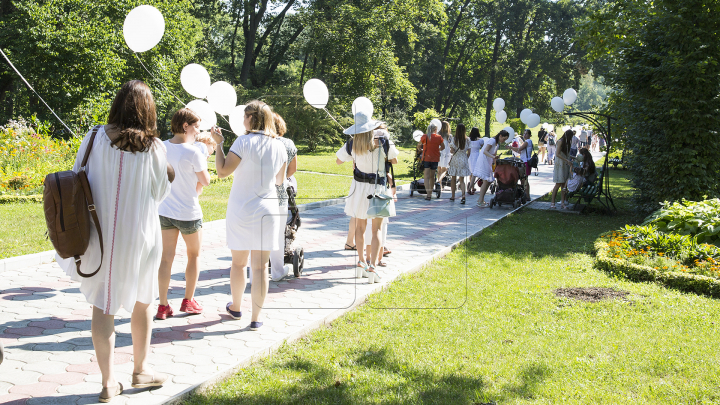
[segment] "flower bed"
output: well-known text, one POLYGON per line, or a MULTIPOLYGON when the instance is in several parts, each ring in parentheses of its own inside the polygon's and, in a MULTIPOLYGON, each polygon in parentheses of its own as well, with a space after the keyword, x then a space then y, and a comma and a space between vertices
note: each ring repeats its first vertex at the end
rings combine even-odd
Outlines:
POLYGON ((685 200, 679 202, 669 203, 667 202, 663 203, 662 208, 656 211, 646 219, 643 225, 652 224, 657 226, 660 231, 667 232, 671 232, 683 235, 691 235, 696 236, 699 242, 720 244, 720 199, 716 198, 697 202, 685 200))
POLYGON ((32 118, 29 122, 21 118, 16 121, 11 120, 6 126, 0 126, 0 195, 30 195, 42 193, 42 185, 46 174, 71 168, 74 162, 81 139, 72 139, 68 141, 54 139, 48 135, 47 126, 32 118))
POLYGON ((634 281, 654 281, 679 290, 698 293, 720 298, 720 250, 716 246, 697 242, 697 237, 663 232, 654 225, 645 226, 627 226, 620 230, 602 236, 595 244, 597 255, 596 267, 614 274, 620 274, 634 281))

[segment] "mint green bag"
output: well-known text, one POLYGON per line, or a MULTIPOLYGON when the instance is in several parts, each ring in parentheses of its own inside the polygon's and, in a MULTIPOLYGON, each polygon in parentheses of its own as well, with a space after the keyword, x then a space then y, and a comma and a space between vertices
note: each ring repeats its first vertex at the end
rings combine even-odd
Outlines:
MULTIPOLYGON (((368 195, 369 203, 367 214, 367 218, 381 218, 392 217, 396 215, 395 206, 392 195, 388 195, 384 193, 375 193, 369 197, 368 195)), ((375 189, 377 186, 377 180, 379 176, 379 172, 376 172, 375 185, 375 189)), ((381 157, 380 146, 378 148, 379 161, 381 157)))

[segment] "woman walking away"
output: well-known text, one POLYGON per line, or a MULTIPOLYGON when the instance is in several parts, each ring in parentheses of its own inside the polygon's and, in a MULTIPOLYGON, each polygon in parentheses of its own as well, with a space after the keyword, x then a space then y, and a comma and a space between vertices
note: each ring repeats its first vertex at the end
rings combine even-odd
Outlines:
MULTIPOLYGON (((368 283, 380 282, 380 276, 376 269, 378 259, 382 256, 380 252, 381 244, 381 228, 384 218, 372 218, 371 222, 372 232, 370 263, 361 261, 367 257, 364 253, 365 245, 365 233, 368 220, 369 196, 377 194, 389 195, 385 167, 386 161, 396 165, 399 152, 388 138, 384 130, 376 130, 384 124, 380 121, 373 120, 368 112, 360 111, 355 114, 355 124, 343 132, 348 135, 354 135, 353 139, 344 145, 336 153, 336 164, 342 164, 349 161, 354 161, 354 175, 344 209, 345 213, 355 221, 355 243, 359 260, 355 274, 356 278, 368 277, 368 283)), ((389 203, 394 205, 394 200, 389 203)), ((393 206, 390 212, 394 212, 393 206)))
POLYGON ((86 136, 81 144, 73 170, 78 173, 89 142, 94 142, 85 168, 100 223, 102 234, 91 223, 91 234, 88 249, 80 258, 82 273, 93 273, 100 266, 98 273, 88 279, 78 276, 74 258, 62 259, 56 256, 58 263, 73 280, 81 282, 80 290, 93 307, 91 328, 93 345, 101 375, 102 390, 99 397, 99 402, 109 402, 123 392, 123 385, 116 380, 114 372, 114 354, 115 338, 114 317, 122 307, 131 313, 131 330, 134 362, 131 387, 141 388, 162 385, 169 376, 151 371, 148 362, 152 325, 150 305, 158 296, 158 271, 161 255, 162 243, 157 206, 169 193, 174 171, 167 161, 165 146, 157 137, 156 108, 150 88, 142 81, 134 80, 124 84, 116 96, 109 111, 108 124, 93 128, 94 136, 86 136), (99 236, 105 248, 101 248, 99 236))
POLYGON ((207 167, 207 160, 203 153, 194 143, 199 130, 200 118, 191 109, 183 108, 175 113, 171 121, 171 129, 174 134, 173 138, 164 142, 167 152, 167 160, 175 170, 176 176, 169 195, 158 207, 163 244, 162 257, 159 268, 159 283, 160 301, 155 318, 161 321, 174 315, 168 301, 168 291, 171 280, 172 264, 175 256, 178 237, 181 233, 186 245, 188 263, 185 270, 186 290, 179 311, 191 314, 200 314, 203 308, 193 298, 199 275, 199 258, 202 242, 202 212, 198 198, 198 184, 203 187, 209 185, 210 177, 207 167))
POLYGON ((460 189, 462 193, 461 204, 465 204, 465 195, 466 191, 465 186, 465 177, 471 174, 469 166, 468 156, 470 151, 466 136, 466 128, 464 124, 458 124, 456 130, 456 134, 450 147, 453 154, 449 166, 448 173, 451 177, 451 188, 452 196, 449 200, 454 201, 455 197, 456 185, 457 178, 460 177, 460 189))
POLYGON ((438 165, 438 180, 440 183, 442 190, 443 179, 447 173, 451 156, 450 148, 449 147, 452 142, 452 137, 450 129, 450 124, 446 121, 442 121, 441 128, 439 133, 443 139, 443 147, 438 165))
POLYGON ((507 141, 509 134, 506 130, 501 130, 495 137, 486 139, 484 145, 473 173, 477 178, 483 181, 477 203, 481 208, 486 208, 489 204, 483 200, 490 185, 494 180, 493 164, 497 156, 498 145, 507 141))
MULTIPOLYGON (((239 136, 230 148, 230 154, 226 157, 221 147, 216 153, 216 165, 218 176, 223 179, 236 171, 229 197, 226 218, 226 234, 227 242, 232 254, 230 278, 232 301, 226 305, 226 311, 234 319, 241 319, 241 304, 246 284, 245 268, 250 257, 252 275, 251 296, 252 308, 250 330, 258 330, 262 325, 259 318, 269 288, 268 275, 266 268, 271 251, 281 248, 278 234, 284 231, 284 224, 278 216, 277 185, 283 185, 287 159, 287 153, 282 143, 276 140, 275 123, 272 111, 268 105, 258 100, 253 100, 246 105, 244 117, 244 127, 248 129, 245 136, 239 136)), ((223 144, 224 139, 217 128, 213 128, 212 134, 219 146, 223 144)))
POLYGON ((548 153, 547 158, 547 162, 549 165, 553 165, 556 151, 556 136, 553 130, 547 135, 547 147, 548 153))
POLYGON ((470 133, 469 140, 469 145, 470 153, 468 161, 471 174, 470 175, 468 186, 468 194, 473 195, 475 194, 475 177, 472 173, 474 172, 474 168, 477 163, 480 152, 484 144, 484 138, 481 138, 479 130, 477 127, 473 127, 470 133))
POLYGON ((558 189, 562 188, 561 199, 561 209, 567 209, 565 198, 566 198, 566 194, 565 185, 570 175, 570 168, 573 167, 569 157, 572 139, 574 135, 574 131, 569 128, 557 142, 556 158, 553 175, 553 181, 555 185, 552 191, 551 206, 549 207, 553 209, 557 207, 555 203, 558 189))
MULTIPOLYGON (((278 136, 277 140, 281 142, 285 148, 287 156, 287 161, 286 170, 283 177, 284 182, 281 186, 276 186, 277 196, 279 203, 279 217, 282 225, 286 224, 288 212, 288 199, 289 197, 287 192, 288 180, 296 171, 297 165, 297 149, 293 141, 283 136, 287 131, 287 127, 285 122, 279 114, 273 113, 276 131, 278 136)), ((272 251, 270 256, 271 270, 271 277, 273 281, 279 281, 289 274, 290 267, 284 263, 285 232, 284 227, 278 235, 280 248, 272 251)))
POLYGON ((547 139, 548 133, 543 125, 538 133, 539 162, 547 164, 546 158, 547 156, 547 139))
POLYGON ((424 170, 424 185, 426 192, 426 200, 430 201, 435 182, 435 173, 438 167, 438 163, 441 157, 441 151, 445 150, 444 140, 437 132, 438 129, 435 124, 430 123, 427 129, 427 133, 423 135, 417 147, 418 151, 422 151, 421 159, 424 170))

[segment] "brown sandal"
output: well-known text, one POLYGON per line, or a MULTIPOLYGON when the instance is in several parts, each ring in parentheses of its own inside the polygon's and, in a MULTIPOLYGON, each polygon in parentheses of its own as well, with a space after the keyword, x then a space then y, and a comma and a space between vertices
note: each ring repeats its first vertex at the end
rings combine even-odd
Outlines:
POLYGON ((119 383, 114 387, 103 387, 103 388, 99 396, 99 402, 106 403, 111 402, 115 396, 120 396, 123 392, 123 387, 121 383, 119 383))
POLYGON ((132 374, 132 388, 141 388, 161 386, 168 379, 168 375, 160 373, 152 373, 148 374, 132 374))

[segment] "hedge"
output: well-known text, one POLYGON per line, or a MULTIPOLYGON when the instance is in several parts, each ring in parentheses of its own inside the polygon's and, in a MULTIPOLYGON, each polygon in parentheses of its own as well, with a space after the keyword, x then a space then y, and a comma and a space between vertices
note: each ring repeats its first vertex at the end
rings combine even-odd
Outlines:
POLYGON ((0 195, 0 204, 15 203, 35 203, 43 201, 43 195, 0 195))
POLYGON ((611 257, 609 254, 609 246, 604 240, 600 239, 595 242, 596 258, 595 267, 612 274, 622 275, 632 281, 645 282, 655 282, 664 286, 686 292, 690 292, 709 296, 715 298, 720 298, 720 280, 711 277, 679 272, 661 272, 651 267, 635 264, 622 259, 611 257))

